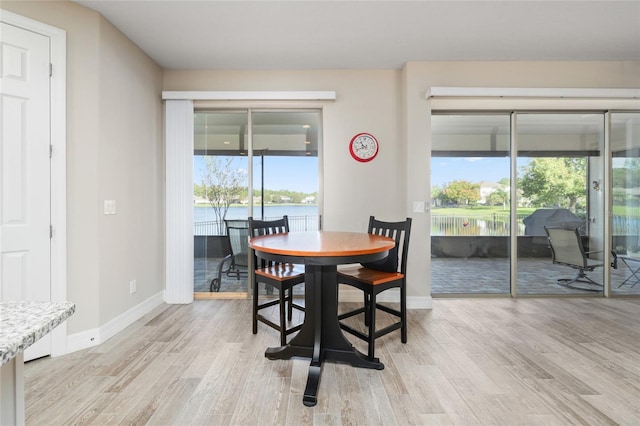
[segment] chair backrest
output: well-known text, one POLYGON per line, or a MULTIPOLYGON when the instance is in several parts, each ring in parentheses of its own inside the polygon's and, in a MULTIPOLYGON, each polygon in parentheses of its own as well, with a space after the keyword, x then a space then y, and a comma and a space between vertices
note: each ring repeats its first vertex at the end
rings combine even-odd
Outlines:
POLYGON ((388 222, 377 220, 374 216, 370 216, 368 229, 368 233, 384 236, 394 239, 397 249, 398 247, 397 253, 399 257, 398 265, 401 273, 406 274, 406 268, 412 219, 407 217, 405 221, 392 222, 388 222))
MULTIPOLYGON (((289 232, 289 227, 288 216, 284 215, 282 219, 270 220, 256 220, 251 217, 248 218, 249 234, 251 238, 259 236, 289 232)), ((254 251, 254 264, 256 268, 272 264, 274 262, 267 262, 262 259, 258 262, 254 251)))
POLYGON ((251 217, 248 218, 249 224, 249 228, 251 237, 270 234, 283 233, 289 232, 289 227, 288 216, 284 215, 282 219, 272 220, 264 221, 266 220, 256 220, 251 217))
POLYGON ((248 244, 249 226, 247 220, 242 220, 232 219, 230 220, 225 220, 225 224, 230 243, 232 253, 234 256, 248 254, 248 244))
POLYGON ((578 228, 548 227, 545 226, 545 232, 547 233, 549 245, 551 250, 552 258, 553 263, 557 263, 580 268, 586 268, 588 264, 586 255, 583 247, 582 240, 578 228))

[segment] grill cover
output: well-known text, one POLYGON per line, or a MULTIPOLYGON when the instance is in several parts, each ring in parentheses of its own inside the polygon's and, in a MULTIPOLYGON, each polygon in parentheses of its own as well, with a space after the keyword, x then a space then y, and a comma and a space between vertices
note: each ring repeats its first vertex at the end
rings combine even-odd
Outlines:
POLYGON ((546 236, 544 228, 546 226, 551 226, 567 228, 573 228, 580 227, 581 234, 583 234, 585 222, 584 221, 567 209, 539 209, 535 211, 530 215, 523 219, 523 222, 525 226, 525 235, 534 236, 546 236))

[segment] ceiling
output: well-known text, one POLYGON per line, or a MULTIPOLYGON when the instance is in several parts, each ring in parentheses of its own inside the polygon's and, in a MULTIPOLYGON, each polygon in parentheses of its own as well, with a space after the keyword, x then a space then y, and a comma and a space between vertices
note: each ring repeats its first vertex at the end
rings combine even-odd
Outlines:
POLYGON ((472 60, 640 60, 640 0, 614 1, 543 1, 482 1, 414 1, 338 0, 324 1, 302 0, 277 1, 157 0, 76 0, 76 2, 99 12, 160 65, 164 69, 400 69, 407 61, 472 60))

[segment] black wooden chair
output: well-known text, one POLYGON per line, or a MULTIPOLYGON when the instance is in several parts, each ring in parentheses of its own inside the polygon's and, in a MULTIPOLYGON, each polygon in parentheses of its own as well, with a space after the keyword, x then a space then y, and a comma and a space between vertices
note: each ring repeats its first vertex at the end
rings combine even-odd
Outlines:
POLYGON ((406 271, 411 223, 411 218, 397 222, 386 222, 378 220, 371 216, 369 222, 368 233, 386 236, 394 239, 396 244, 387 257, 380 261, 355 265, 343 266, 338 269, 338 283, 356 287, 364 292, 364 306, 354 310, 340 314, 338 318, 342 329, 368 343, 368 357, 373 360, 375 349, 375 339, 385 335, 397 329, 401 329, 401 343, 407 343, 406 302, 406 271), (392 288, 400 288, 400 310, 376 302, 378 294, 392 288), (376 330, 376 309, 378 309, 397 317, 398 321, 380 330, 376 330), (367 335, 341 321, 360 314, 364 312, 364 323, 368 328, 367 335))
MULTIPOLYGON (((282 346, 286 345, 286 336, 301 329, 302 324, 287 328, 285 317, 285 310, 287 310, 286 320, 292 321, 293 307, 304 312, 304 307, 293 302, 293 287, 304 282, 304 267, 300 265, 273 262, 258 258, 252 249, 254 269, 253 274, 253 334, 257 334, 257 324, 261 322, 279 331, 282 346), (260 283, 264 283, 268 288, 272 287, 278 290, 278 299, 259 304, 258 288, 260 283), (279 324, 275 323, 259 312, 279 303, 279 324)), ((264 235, 289 232, 288 218, 285 214, 282 219, 269 221, 255 220, 249 216, 249 234, 250 238, 264 235)))

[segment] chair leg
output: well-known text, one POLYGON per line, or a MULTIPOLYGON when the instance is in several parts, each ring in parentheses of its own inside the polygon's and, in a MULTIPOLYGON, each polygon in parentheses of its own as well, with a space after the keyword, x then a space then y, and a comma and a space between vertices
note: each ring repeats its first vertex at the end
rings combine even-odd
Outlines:
POLYGON ((401 296, 401 302, 400 300, 401 308, 401 339, 402 343, 407 343, 407 327, 406 314, 407 310, 406 303, 406 286, 402 285, 400 290, 401 296))
POLYGON ((364 292, 363 293, 364 312, 365 316, 364 322, 365 326, 369 326, 371 321, 370 314, 370 309, 369 307, 370 303, 370 299, 368 293, 364 292))
POLYGON ((257 325, 258 321, 257 317, 258 311, 258 290, 259 284, 255 279, 254 277, 253 299, 252 303, 253 303, 252 315, 253 319, 253 334, 257 334, 257 325))
POLYGON ((288 310, 287 314, 288 318, 288 321, 292 321, 293 305, 293 288, 289 288, 288 293, 287 299, 288 303, 288 310))
POLYGON ((279 295, 280 299, 279 303, 280 323, 280 328, 281 346, 286 346, 286 334, 285 311, 285 306, 286 302, 284 289, 281 286, 279 289, 279 295))
POLYGON ((368 309, 364 312, 369 312, 368 337, 368 355, 369 359, 374 360, 375 340, 375 328, 376 306, 376 296, 374 292, 369 296, 368 305, 369 303, 368 309))

